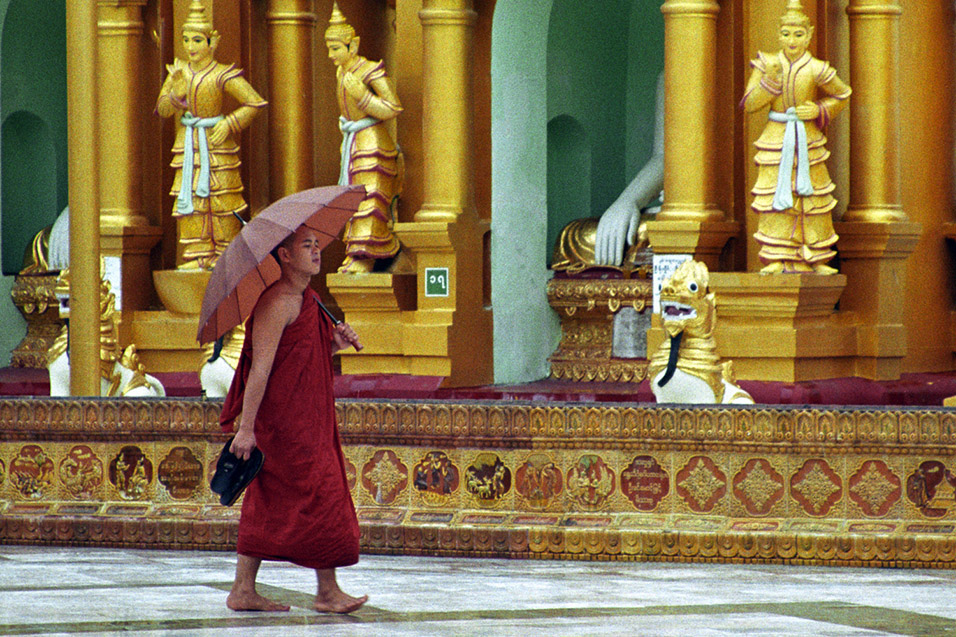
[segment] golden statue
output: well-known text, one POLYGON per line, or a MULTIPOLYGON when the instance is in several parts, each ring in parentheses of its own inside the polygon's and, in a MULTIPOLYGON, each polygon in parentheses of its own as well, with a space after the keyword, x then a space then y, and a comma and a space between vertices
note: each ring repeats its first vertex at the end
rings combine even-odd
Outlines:
POLYGON ((166 68, 169 72, 160 92, 156 108, 161 117, 175 116, 178 123, 171 164, 176 170, 171 194, 177 196, 172 215, 177 219, 178 237, 183 250, 179 269, 211 269, 225 248, 241 227, 240 215, 247 209, 240 177, 238 135, 267 104, 243 77, 241 69, 215 61, 213 57, 220 37, 207 16, 201 0, 192 0, 182 31, 183 43, 189 61, 178 59, 166 68), (223 116, 223 101, 226 93, 236 99, 240 107, 223 116))
POLYGON ((652 155, 625 189, 599 219, 591 218, 576 219, 563 228, 555 243, 551 269, 558 271, 566 271, 573 274, 595 266, 612 268, 627 271, 636 269, 643 264, 641 251, 648 246, 646 226, 641 220, 642 213, 654 214, 660 207, 649 208, 650 204, 657 198, 662 196, 664 160, 664 106, 665 98, 663 76, 662 72, 658 78, 656 93, 655 125, 652 155))
POLYGON ((741 104, 749 114, 770 104, 769 122, 755 144, 758 175, 752 191, 754 198, 752 206, 758 217, 758 229, 754 236, 761 246, 759 257, 764 264, 763 273, 794 272, 837 273, 836 269, 826 265, 836 254, 833 248, 838 238, 833 228, 832 211, 836 204, 832 194, 834 187, 824 163, 829 155, 822 130, 846 105, 852 90, 837 77, 836 71, 825 61, 814 58, 807 51, 814 29, 798 0, 788 0, 786 13, 780 18, 779 39, 781 50, 774 55, 759 52, 741 104), (818 99, 818 89, 826 94, 818 99))
POLYGON ((336 94, 340 112, 339 125, 343 135, 339 185, 364 184, 368 194, 346 226, 343 237, 346 247, 346 257, 338 272, 362 273, 372 271, 376 260, 394 258, 401 247, 391 228, 393 200, 399 195, 402 175, 400 152, 387 128, 387 121, 396 117, 403 109, 389 82, 383 63, 371 61, 358 55, 359 38, 334 2, 330 23, 325 33, 325 42, 331 59, 336 66, 336 94))

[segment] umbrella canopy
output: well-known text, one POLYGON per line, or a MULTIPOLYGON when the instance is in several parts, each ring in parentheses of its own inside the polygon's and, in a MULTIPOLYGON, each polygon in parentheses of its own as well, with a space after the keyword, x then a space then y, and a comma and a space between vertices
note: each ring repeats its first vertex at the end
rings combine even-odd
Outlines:
POLYGON ((318 187, 287 196, 269 205, 244 226, 219 258, 207 284, 201 310, 197 339, 202 343, 214 341, 248 318, 263 290, 280 278, 280 266, 269 253, 288 236, 304 225, 318 232, 322 249, 336 238, 345 224, 349 220, 365 197, 365 187, 361 185, 318 187))

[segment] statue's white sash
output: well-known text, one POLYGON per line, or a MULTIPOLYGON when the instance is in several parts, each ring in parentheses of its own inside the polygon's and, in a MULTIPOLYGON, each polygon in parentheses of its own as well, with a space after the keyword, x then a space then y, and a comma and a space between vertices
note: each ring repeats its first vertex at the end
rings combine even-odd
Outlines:
POLYGON ((793 199, 791 182, 793 170, 794 155, 793 150, 796 144, 797 158, 797 169, 796 192, 803 196, 811 195, 814 191, 809 172, 809 163, 806 127, 803 121, 798 118, 795 107, 789 107, 785 113, 770 110, 769 115, 770 120, 786 124, 784 135, 776 189, 773 204, 773 210, 787 210, 793 207, 793 199))
POLYGON ((339 128, 343 135, 343 140, 341 148, 340 174, 339 176, 338 185, 349 185, 349 171, 350 157, 355 135, 357 132, 381 122, 377 118, 371 117, 366 117, 359 120, 348 120, 344 116, 340 116, 339 121, 339 128))
POLYGON ((193 135, 195 130, 198 135, 200 160, 200 170, 198 182, 196 186, 195 195, 202 198, 208 198, 210 190, 210 167, 208 143, 205 129, 213 126, 223 119, 222 115, 209 118, 202 118, 196 117, 187 112, 182 117, 180 121, 185 127, 184 149, 181 184, 177 200, 176 212, 186 216, 194 212, 192 187, 194 170, 194 146, 193 135))

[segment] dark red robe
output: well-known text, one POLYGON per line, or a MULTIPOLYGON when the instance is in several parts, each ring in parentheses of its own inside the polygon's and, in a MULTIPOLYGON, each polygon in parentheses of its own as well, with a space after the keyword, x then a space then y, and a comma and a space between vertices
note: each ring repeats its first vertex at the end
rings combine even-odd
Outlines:
MULTIPOLYGON (((237 553, 263 559, 288 561, 309 568, 322 569, 351 565, 358 561, 359 531, 354 505, 349 491, 334 411, 331 322, 318 308, 318 296, 307 288, 300 314, 282 333, 264 395, 255 423, 256 444, 264 456, 263 468, 245 491, 240 517, 237 553)), ((234 379, 219 417, 225 431, 232 431, 232 422, 241 412, 246 381, 251 367, 254 320, 250 318, 243 348, 234 379)))

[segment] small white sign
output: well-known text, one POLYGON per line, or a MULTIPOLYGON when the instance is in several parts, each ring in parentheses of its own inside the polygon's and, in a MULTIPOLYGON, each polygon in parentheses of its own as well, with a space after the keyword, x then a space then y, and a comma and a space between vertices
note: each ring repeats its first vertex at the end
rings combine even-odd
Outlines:
POLYGON ((660 314, 660 293, 664 284, 673 274, 680 265, 685 262, 692 259, 694 255, 686 254, 665 254, 663 255, 653 254, 653 306, 652 311, 656 314, 660 314))

